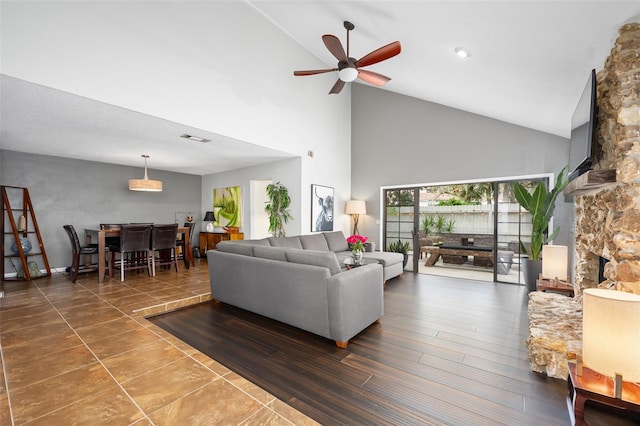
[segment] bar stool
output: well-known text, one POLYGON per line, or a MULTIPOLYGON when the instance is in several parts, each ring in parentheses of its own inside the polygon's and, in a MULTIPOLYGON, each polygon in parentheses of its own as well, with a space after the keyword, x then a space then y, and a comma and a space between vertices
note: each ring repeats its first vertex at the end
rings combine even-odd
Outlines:
POLYGON ((151 232, 151 253, 152 275, 155 276, 155 267, 157 262, 158 266, 174 264, 175 269, 178 273, 178 264, 176 254, 176 240, 178 224, 165 224, 163 225, 153 225, 151 232), (156 262, 156 252, 160 252, 160 256, 156 262), (168 254, 163 256, 163 252, 168 254))
POLYGON ((147 269, 148 275, 151 276, 151 263, 149 260, 151 231, 152 227, 149 225, 121 225, 120 241, 118 249, 120 256, 120 261, 118 265, 114 265, 113 268, 120 269, 121 281, 124 282, 125 270, 132 270, 147 269))

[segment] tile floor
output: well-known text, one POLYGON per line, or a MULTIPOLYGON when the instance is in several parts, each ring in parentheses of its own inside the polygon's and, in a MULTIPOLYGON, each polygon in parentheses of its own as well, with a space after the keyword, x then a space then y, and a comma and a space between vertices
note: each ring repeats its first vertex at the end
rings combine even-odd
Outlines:
POLYGON ((159 271, 153 279, 142 274, 127 276, 125 283, 112 279, 99 284, 95 274, 81 275, 74 285, 65 275, 58 273, 31 281, 2 281, 0 288, 5 291, 5 298, 0 301, 0 425, 102 425, 191 425, 234 424, 307 425, 315 422, 208 357, 145 320, 146 316, 210 299, 207 262, 198 258, 196 267, 186 271, 182 265, 179 273, 169 270, 159 271))

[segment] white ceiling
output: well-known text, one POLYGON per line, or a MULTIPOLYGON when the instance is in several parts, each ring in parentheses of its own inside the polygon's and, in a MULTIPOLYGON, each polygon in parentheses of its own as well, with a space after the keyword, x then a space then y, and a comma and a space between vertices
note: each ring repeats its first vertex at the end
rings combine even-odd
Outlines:
MULTIPOLYGON (((640 1, 365 1, 309 1, 295 2, 254 0, 250 2, 303 46, 332 68, 338 63, 322 44, 321 34, 336 34, 346 46, 346 30, 342 27, 345 19, 356 25, 350 36, 351 55, 357 59, 385 44, 397 40, 402 43, 402 54, 366 68, 392 78, 383 89, 479 114, 526 127, 566 137, 570 134, 570 119, 591 69, 601 70, 618 34, 618 29, 629 20, 640 23, 640 1), (459 46, 470 49, 472 56, 464 60, 457 57, 453 50, 459 46)), ((292 64, 292 68, 305 70, 305 64, 292 64)))
MULTIPOLYGON (((355 29, 351 34, 351 56, 358 58, 383 45, 396 40, 402 42, 402 54, 366 68, 393 78, 383 89, 441 104, 564 137, 568 137, 571 114, 592 68, 601 69, 617 35, 617 29, 627 21, 640 21, 640 1, 349 1, 253 1, 246 1, 331 69, 336 66, 336 61, 321 41, 322 34, 335 34, 345 43, 344 19, 355 23, 355 29), (464 61, 456 57, 453 50, 458 45, 469 49, 473 55, 464 61)), ((170 164, 155 165, 152 156, 148 167, 200 175, 263 163, 292 155, 225 137, 2 75, 1 142, 5 149, 132 165, 131 152, 145 152, 140 135, 157 150, 172 154, 170 164), (212 140, 208 148, 199 143, 184 141, 184 149, 175 150, 175 134, 190 133, 212 140), (210 153, 211 143, 220 145, 213 157, 210 153), (96 151, 94 146, 108 146, 110 150, 96 151), (127 158, 118 158, 119 152, 126 153, 127 158)), ((317 69, 317 64, 291 63, 291 70, 317 69)), ((166 28, 168 38, 180 28, 166 28)), ((311 80, 319 76, 297 77, 311 80)))

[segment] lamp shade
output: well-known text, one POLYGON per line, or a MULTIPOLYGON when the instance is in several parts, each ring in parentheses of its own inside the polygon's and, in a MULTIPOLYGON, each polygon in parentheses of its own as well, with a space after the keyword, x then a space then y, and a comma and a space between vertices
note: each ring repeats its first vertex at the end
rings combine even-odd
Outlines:
POLYGON ((146 162, 149 157, 148 155, 141 155, 145 159, 144 174, 144 179, 129 179, 129 190, 136 191, 157 192, 161 192, 163 189, 162 181, 148 179, 147 165, 146 162))
POLYGON ((616 373, 622 375, 623 380, 629 382, 640 382, 640 295, 613 290, 601 289, 586 289, 583 293, 583 361, 586 366, 599 373, 609 377, 614 377, 616 373))
POLYGON ((213 222, 216 220, 213 211, 207 211, 204 218, 204 222, 208 222, 207 223, 205 227, 206 232, 213 232, 214 230, 213 222))
POLYGON ((559 245, 543 245, 542 250, 542 279, 556 279, 565 280, 568 275, 568 247, 559 245))
POLYGON ((359 200, 351 200, 347 202, 345 210, 345 213, 350 215, 355 214, 366 214, 366 206, 365 201, 359 200))

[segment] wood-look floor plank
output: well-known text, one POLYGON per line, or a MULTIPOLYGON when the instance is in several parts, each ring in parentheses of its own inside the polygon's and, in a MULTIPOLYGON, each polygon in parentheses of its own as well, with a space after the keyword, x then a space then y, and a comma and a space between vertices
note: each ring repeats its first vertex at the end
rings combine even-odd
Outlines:
POLYGON ((151 318, 153 322, 322 424, 381 424, 486 425, 490 424, 529 425, 537 424, 562 425, 569 423, 564 397, 566 383, 556 379, 542 380, 530 371, 523 343, 526 337, 526 290, 517 286, 407 274, 402 278, 388 281, 385 291, 385 314, 380 323, 371 326, 354 338, 346 349, 337 348, 334 342, 287 325, 228 305, 209 302, 151 318))
MULTIPOLYGON (((393 368, 396 375, 401 376, 407 379, 413 378, 427 381, 433 384, 437 383, 443 385, 441 392, 445 393, 450 390, 454 396, 459 391, 485 399, 517 410, 522 407, 522 395, 501 388, 499 383, 484 384, 473 377, 467 377, 460 374, 450 373, 439 367, 444 360, 437 358, 439 362, 428 365, 404 361, 386 354, 382 355, 372 353, 368 351, 359 351, 359 345, 351 350, 362 357, 393 368)), ((496 382, 502 381, 502 377, 496 376, 496 382)))

